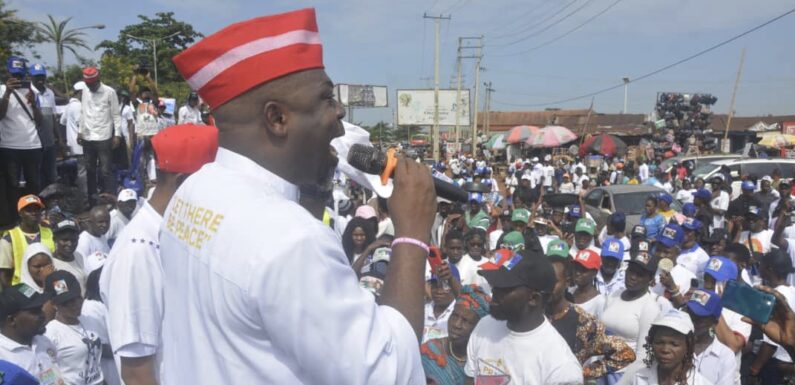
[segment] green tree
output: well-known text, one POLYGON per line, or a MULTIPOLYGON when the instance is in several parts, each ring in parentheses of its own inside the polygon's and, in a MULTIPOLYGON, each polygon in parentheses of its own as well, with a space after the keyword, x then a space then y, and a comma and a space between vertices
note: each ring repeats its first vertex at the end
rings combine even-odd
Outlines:
MULTIPOLYGON (((32 51, 33 45, 41 41, 41 36, 39 36, 35 23, 20 19, 16 15, 17 10, 8 9, 5 0, 0 0, 0 56, 4 61, 8 56, 15 55, 21 55, 21 51, 25 49, 32 51)), ((37 56, 34 51, 34 57, 39 57, 37 56)))
POLYGON ((379 121, 379 122, 372 126, 361 126, 370 133, 370 141, 373 143, 383 143, 385 144, 393 142, 395 140, 394 135, 394 131, 391 124, 383 121, 379 121))
POLYGON ((190 24, 174 19, 174 12, 158 12, 153 19, 144 15, 137 15, 141 22, 124 27, 115 41, 107 40, 101 42, 96 48, 104 50, 103 56, 115 56, 124 57, 126 61, 137 64, 144 64, 151 69, 157 67, 158 83, 179 82, 183 81, 171 59, 175 55, 185 49, 203 35, 195 31, 190 24), (153 46, 156 46, 156 57, 153 64, 153 46))
POLYGON ((56 52, 56 72, 60 74, 65 88, 68 88, 67 79, 63 70, 64 55, 64 51, 67 50, 80 60, 81 58, 77 51, 78 48, 90 49, 85 40, 85 34, 83 30, 91 28, 101 29, 105 28, 104 24, 78 28, 67 29, 67 24, 71 21, 71 17, 57 22, 52 15, 48 15, 48 22, 40 22, 37 26, 37 30, 44 41, 55 44, 56 52))

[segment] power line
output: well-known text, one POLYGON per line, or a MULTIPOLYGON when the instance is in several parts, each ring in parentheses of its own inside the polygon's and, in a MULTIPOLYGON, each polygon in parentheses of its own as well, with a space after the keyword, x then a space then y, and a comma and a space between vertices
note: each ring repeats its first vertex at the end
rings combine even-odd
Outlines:
MULTIPOLYGON (((486 34, 497 31, 501 29, 505 29, 510 26, 515 24, 518 21, 525 21, 531 19, 530 16, 544 8, 544 6, 550 4, 554 5, 556 1, 551 1, 541 2, 545 5, 542 5, 538 8, 532 8, 526 12, 520 15, 513 20, 507 23, 497 25, 493 28, 489 29, 486 34)), ((501 36, 506 36, 511 35, 519 32, 510 32, 503 35, 497 35, 493 38, 498 38, 501 36)), ((544 11, 539 13, 546 13, 547 10, 544 11)))
POLYGON ((494 45, 500 47, 506 47, 514 45, 520 43, 529 39, 532 37, 540 35, 549 30, 553 27, 559 24, 591 4, 594 0, 587 0, 583 4, 561 18, 547 26, 537 31, 525 36, 518 39, 510 43, 504 44, 500 44, 494 45))
MULTIPOLYGON (((630 79, 627 83, 633 83, 653 76, 674 67, 689 61, 728 44, 765 27, 795 12, 795 8, 790 10, 763 23, 719 43, 680 60, 645 74, 630 79)), ((585 94, 565 99, 545 103, 523 104, 505 103, 499 102, 502 104, 525 107, 535 107, 546 106, 556 104, 561 104, 582 99, 588 98, 623 87, 626 84, 623 82, 600 90, 585 94)))
POLYGON ((573 0, 565 4, 564 4, 562 8, 558 8, 558 10, 553 12, 545 17, 537 23, 532 23, 527 26, 523 28, 512 32, 505 33, 498 35, 492 36, 489 38, 498 39, 503 39, 507 37, 510 37, 525 33, 525 32, 530 31, 552 19, 559 15, 568 8, 575 4, 579 0, 573 0))
POLYGON ((508 57, 522 55, 526 54, 549 45, 562 39, 573 33, 583 27, 611 9, 624 0, 616 0, 607 7, 582 23, 578 25, 561 35, 531 48, 527 50, 511 54, 493 55, 499 57, 508 57))

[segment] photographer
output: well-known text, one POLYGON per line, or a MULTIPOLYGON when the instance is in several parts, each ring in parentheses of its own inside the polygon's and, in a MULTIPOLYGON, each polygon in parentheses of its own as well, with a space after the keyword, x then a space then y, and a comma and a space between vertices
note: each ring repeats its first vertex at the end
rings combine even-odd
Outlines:
MULTIPOLYGON (((26 190, 37 194, 40 190, 40 173, 42 158, 42 146, 39 137, 37 127, 43 120, 42 114, 35 100, 35 95, 31 88, 31 82, 26 80, 27 70, 26 59, 13 56, 7 59, 7 69, 10 76, 4 85, 0 86, 0 139, 0 162, 3 166, 0 172, 0 180, 5 179, 5 198, 4 205, 16 202, 23 193, 19 184, 20 178, 19 170, 22 170, 26 181, 26 190)), ((9 218, 4 218, 3 222, 12 222, 16 212, 12 206, 6 207, 9 218)))

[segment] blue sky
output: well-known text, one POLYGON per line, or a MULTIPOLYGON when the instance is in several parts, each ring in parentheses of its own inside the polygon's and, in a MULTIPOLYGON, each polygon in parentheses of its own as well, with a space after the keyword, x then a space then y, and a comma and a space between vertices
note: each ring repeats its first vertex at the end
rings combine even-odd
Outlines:
MULTIPOLYGON (((520 53, 562 35, 612 4, 616 0, 404 0, 400 1, 358 0, 315 1, 259 0, 9 0, 9 5, 27 19, 45 20, 47 12, 58 18, 74 16, 73 27, 104 23, 106 30, 88 32, 91 45, 107 38, 115 38, 122 26, 136 22, 138 14, 152 15, 159 11, 171 11, 204 34, 210 34, 231 23, 255 17, 314 5, 317 11, 328 73, 338 83, 387 85, 392 105, 396 88, 432 88, 434 40, 433 22, 422 18, 424 12, 453 16, 441 24, 441 87, 454 86, 456 45, 459 36, 485 35, 482 81, 493 82, 493 109, 508 111, 544 109, 521 106, 558 100, 598 90, 621 82, 621 78, 641 75, 711 46, 795 7, 795 0, 624 0, 571 35, 530 53, 520 53), (536 33, 548 24, 537 24, 571 1, 575 2, 551 21, 559 20, 573 10, 582 9, 541 33, 536 33)), ((657 91, 708 92, 718 96, 715 112, 727 113, 742 47, 748 51, 735 109, 738 115, 795 114, 795 14, 733 43, 629 87, 629 113, 650 113, 657 91)), ((623 107, 623 88, 597 96, 593 105, 598 112, 619 113, 623 107)), ((391 121, 393 113, 391 108, 355 111, 355 120, 370 123, 381 119, 391 121)), ((474 60, 464 62, 465 87, 474 87, 474 60)), ((50 44, 37 48, 47 65, 54 64, 54 49, 50 44)), ((548 107, 589 108, 590 98, 548 107)))

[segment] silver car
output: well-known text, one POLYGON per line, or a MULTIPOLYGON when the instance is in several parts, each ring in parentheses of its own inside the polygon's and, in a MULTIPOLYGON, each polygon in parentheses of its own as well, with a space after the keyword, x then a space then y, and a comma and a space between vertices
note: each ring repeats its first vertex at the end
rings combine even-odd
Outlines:
MULTIPOLYGON (((647 185, 613 185, 609 186, 597 187, 590 191, 585 197, 586 210, 595 220, 599 229, 604 226, 609 215, 617 211, 622 211, 626 216, 626 230, 630 231, 632 227, 638 224, 641 216, 645 211, 645 203, 647 198, 652 195, 656 196, 665 191, 658 187, 647 185)), ((681 212, 681 205, 675 199, 671 206, 675 210, 681 212)))

